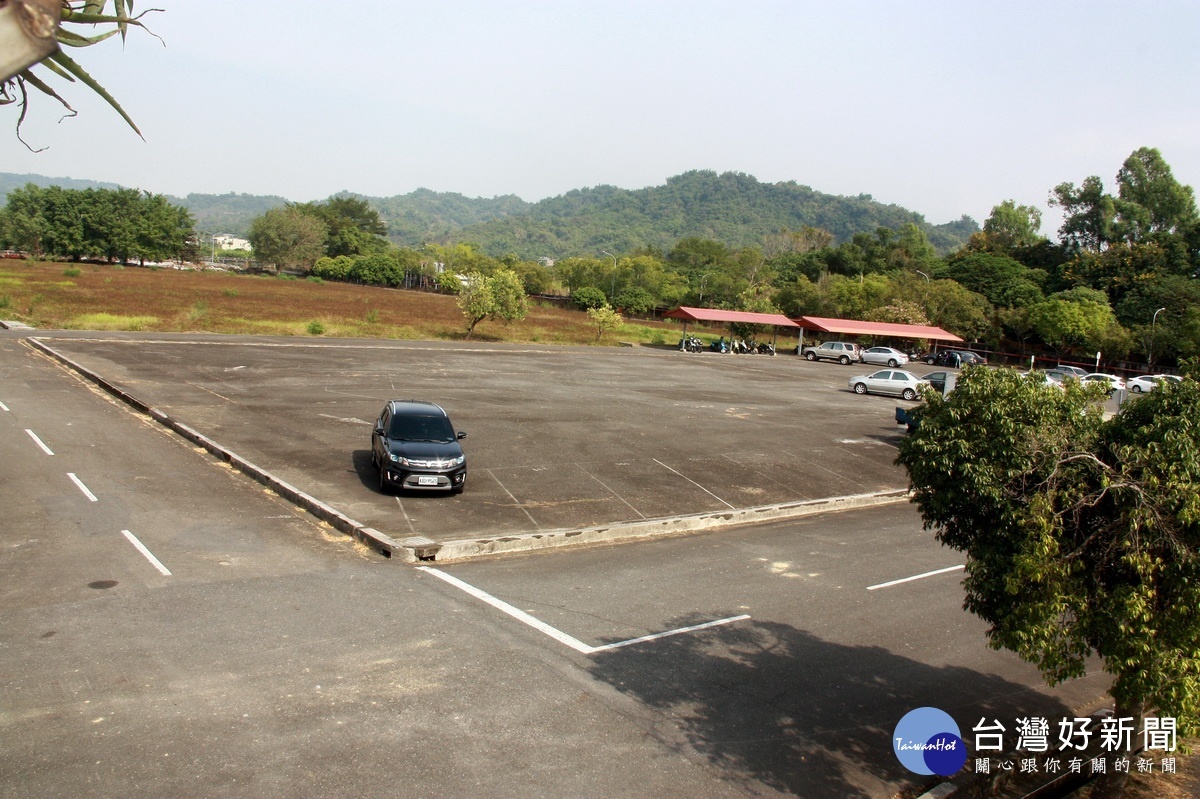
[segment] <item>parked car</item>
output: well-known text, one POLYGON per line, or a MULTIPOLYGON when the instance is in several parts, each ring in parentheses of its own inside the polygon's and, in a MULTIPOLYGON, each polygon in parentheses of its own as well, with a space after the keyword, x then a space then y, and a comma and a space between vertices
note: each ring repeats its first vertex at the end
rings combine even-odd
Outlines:
POLYGON ((927 383, 940 394, 944 394, 950 373, 943 371, 935 371, 927 374, 919 378, 921 382, 927 383))
POLYGON ((1107 393, 1111 396, 1118 390, 1123 390, 1126 388, 1124 379, 1114 375, 1103 373, 1091 373, 1082 377, 1080 381, 1085 384, 1098 383, 1106 386, 1107 393))
POLYGON ((1068 371, 1058 368, 1043 370, 1045 375, 1052 380, 1061 384, 1071 381, 1081 380, 1080 376, 1071 371, 1068 371))
POLYGON ((372 461, 379 471, 379 489, 386 494, 393 487, 420 490, 447 490, 459 494, 465 489, 467 470, 465 455, 459 442, 467 433, 455 431, 446 411, 435 403, 412 400, 391 400, 385 406, 375 424, 371 440, 372 461))
POLYGON ((916 400, 919 395, 919 389, 922 384, 919 378, 910 372, 901 370, 884 369, 868 375, 858 376, 850 379, 848 383, 850 389, 858 394, 876 393, 899 396, 907 400, 916 400))
POLYGON ((859 345, 846 342, 824 342, 816 347, 805 348, 801 354, 809 361, 824 360, 833 360, 845 365, 862 360, 862 350, 859 345))
POLYGON ((1064 389, 1064 384, 1060 372, 1056 375, 1047 371, 1035 370, 1034 371, 1020 372, 1021 376, 1062 390, 1064 389))
POLYGON ((1087 377, 1089 373, 1085 369, 1075 366, 1065 365, 1060 363, 1055 368, 1055 370, 1071 374, 1080 379, 1087 377))
POLYGON ((936 353, 931 353, 925 356, 925 362, 930 365, 934 365, 957 368, 968 365, 986 365, 987 358, 969 350, 942 350, 936 353))
POLYGON ((864 363, 883 365, 891 367, 896 367, 904 365, 910 361, 907 354, 891 347, 877 346, 863 350, 861 358, 864 363))
POLYGON ((1164 381, 1169 381, 1178 382, 1182 379, 1175 375, 1158 374, 1160 375, 1142 376, 1138 376, 1127 381, 1127 386, 1128 390, 1134 393, 1144 393, 1152 390, 1164 381))

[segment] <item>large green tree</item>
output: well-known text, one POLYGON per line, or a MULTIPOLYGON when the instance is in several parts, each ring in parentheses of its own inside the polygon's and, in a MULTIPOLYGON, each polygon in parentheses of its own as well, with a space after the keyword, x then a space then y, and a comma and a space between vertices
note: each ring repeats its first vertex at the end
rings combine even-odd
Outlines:
POLYGON ((1198 221, 1193 189, 1178 182, 1159 151, 1153 148, 1143 147, 1130 154, 1117 174, 1118 193, 1117 206, 1118 219, 1115 233, 1121 238, 1132 243, 1143 240, 1156 233, 1183 233, 1198 221))
MULTIPOLYGON (((1200 482, 1200 388, 1193 371, 1182 383, 1163 387, 1130 404, 1107 422, 1095 395, 1073 384, 1062 390, 1023 378, 1013 370, 969 369, 948 398, 932 394, 914 411, 919 427, 900 444, 898 463, 906 468, 926 528, 935 530, 938 541, 967 554, 965 608, 985 620, 990 645, 1012 651, 1036 666, 1051 685, 1086 674, 1090 657, 1098 657, 1113 680, 1110 690, 1118 718, 1133 718, 1138 730, 1147 711, 1176 719, 1183 733, 1200 727, 1200 482)), ((1111 768, 1094 797, 1119 795, 1124 775, 1111 768)))
POLYGON ((253 221, 249 235, 256 259, 273 265, 279 269, 293 269, 310 272, 316 261, 324 255, 327 229, 324 223, 314 215, 305 213, 292 206, 285 206, 270 210, 253 221))
POLYGON ((1102 292, 1081 287, 1055 294, 1029 308, 1029 319, 1034 329, 1045 342, 1059 351, 1088 350, 1102 349, 1106 336, 1116 320, 1106 295, 1102 292))
POLYGON ((194 256, 195 238, 192 216, 184 209, 170 204, 165 197, 129 189, 108 190, 104 189, 70 190, 55 186, 43 188, 30 184, 9 193, 6 206, 0 210, 0 240, 5 246, 26 251, 38 257, 48 256, 75 260, 98 259, 121 263, 181 259, 194 256))
POLYGON ((330 257, 379 254, 387 247, 386 239, 387 227, 376 210, 364 199, 345 195, 332 197, 323 202, 298 204, 294 207, 301 212, 313 216, 321 221, 326 228, 325 255, 330 257))
POLYGON ((1041 211, 1033 206, 1019 205, 1013 200, 1005 200, 1001 204, 994 206, 989 217, 984 223, 982 231, 971 236, 965 249, 976 251, 1008 253, 1025 247, 1035 246, 1046 239, 1040 232, 1042 217, 1041 211))

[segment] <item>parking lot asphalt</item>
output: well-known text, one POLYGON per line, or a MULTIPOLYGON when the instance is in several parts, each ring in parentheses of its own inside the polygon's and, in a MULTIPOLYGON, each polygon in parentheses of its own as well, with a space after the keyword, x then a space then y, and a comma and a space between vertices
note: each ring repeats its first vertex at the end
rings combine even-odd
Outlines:
MULTIPOLYGON (((5 333, 0 336, 0 448, 6 452, 0 475, 12 498, 0 574, 7 624, 0 638, 1 729, 12 744, 0 757, 6 796, 396 796, 699 796, 896 796, 924 783, 896 761, 887 734, 913 707, 940 706, 966 726, 980 718, 1067 717, 1092 710, 1109 683, 1101 668, 1051 690, 1029 664, 985 646, 983 622, 962 611, 961 558, 935 542, 907 503, 646 542, 401 569, 356 546, 148 422, 99 396, 5 333)), ((867 469, 891 470, 893 400, 851 395, 845 381, 859 369, 749 356, 740 361, 651 350, 465 347, 457 345, 158 337, 41 334, 47 340, 209 434, 236 447, 343 508, 378 496, 381 525, 415 507, 456 520, 488 519, 486 480, 520 430, 506 430, 492 394, 485 414, 463 393, 445 401, 467 438, 474 482, 461 497, 374 495, 372 470, 342 474, 335 466, 365 447, 362 420, 329 417, 358 403, 373 415, 393 384, 376 377, 372 396, 336 401, 374 348, 390 363, 447 353, 468 370, 472 361, 571 364, 653 380, 655 370, 721 382, 720 393, 754 381, 773 400, 746 404, 746 453, 771 445, 772 430, 796 437, 789 453, 835 450, 859 489, 867 469), (303 427, 288 445, 263 446, 289 424, 303 427), (823 419, 845 425, 842 435, 822 429, 823 419)), ((740 439, 696 433, 679 443, 632 413, 618 432, 688 477, 669 456, 694 450, 716 458, 740 439)), ((579 442, 542 441, 531 426, 522 455, 569 465, 579 442)), ((512 498, 539 520, 535 481, 512 498)), ((644 409, 655 402, 626 386, 620 396, 644 409)), ((570 434, 563 416, 596 417, 585 408, 548 415, 570 434)), ((598 385, 581 375, 549 373, 544 380, 598 385)), ((539 373, 513 380, 518 400, 523 382, 543 386, 539 373)))
POLYGON ((513 549, 585 542, 619 528, 641 536, 841 507, 902 500, 907 478, 893 461, 902 429, 893 422, 896 399, 852 394, 846 380, 872 367, 809 363, 796 357, 692 353, 652 347, 592 347, 170 335, 39 333, 40 344, 337 511, 395 541, 433 541, 441 559, 513 549), (447 409, 458 430, 467 431, 468 489, 461 495, 380 492, 369 449, 371 427, 386 399, 433 400, 447 409))

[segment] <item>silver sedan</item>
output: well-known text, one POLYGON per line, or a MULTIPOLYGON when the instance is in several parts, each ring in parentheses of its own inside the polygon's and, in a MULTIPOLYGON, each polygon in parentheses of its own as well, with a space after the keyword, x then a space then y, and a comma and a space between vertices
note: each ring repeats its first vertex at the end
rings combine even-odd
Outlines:
POLYGON ((898 396, 906 400, 916 400, 919 395, 919 387, 924 384, 912 373, 902 370, 884 369, 871 374, 851 378, 848 383, 851 390, 858 394, 877 393, 898 396))
POLYGON ((862 353, 862 361, 866 363, 896 367, 907 364, 910 360, 907 354, 891 347, 878 346, 865 349, 862 353))

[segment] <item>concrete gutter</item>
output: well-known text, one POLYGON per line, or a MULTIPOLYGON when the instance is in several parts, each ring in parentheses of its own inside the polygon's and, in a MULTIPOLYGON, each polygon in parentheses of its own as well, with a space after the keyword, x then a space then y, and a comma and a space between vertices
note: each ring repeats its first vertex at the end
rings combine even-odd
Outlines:
POLYGON ((345 515, 140 399, 98 374, 65 356, 35 337, 23 339, 30 346, 62 364, 118 399, 223 461, 334 528, 353 537, 384 556, 408 563, 454 561, 484 556, 561 547, 592 545, 689 533, 726 527, 753 524, 907 501, 910 491, 901 489, 681 516, 625 522, 584 528, 543 531, 525 534, 473 538, 438 542, 423 536, 417 536, 398 541, 345 515))

